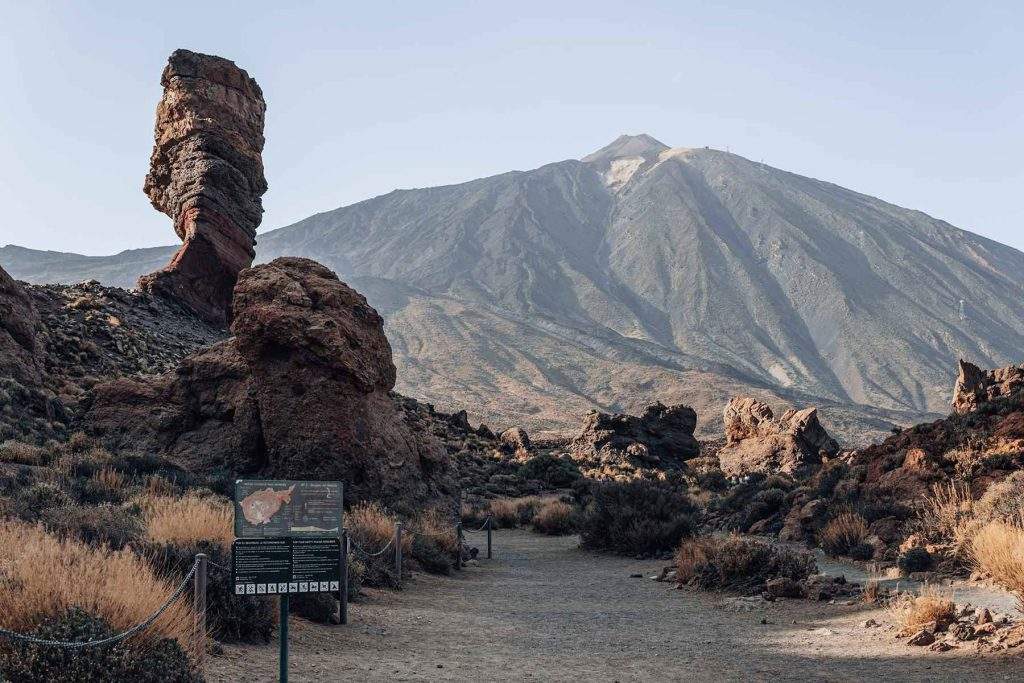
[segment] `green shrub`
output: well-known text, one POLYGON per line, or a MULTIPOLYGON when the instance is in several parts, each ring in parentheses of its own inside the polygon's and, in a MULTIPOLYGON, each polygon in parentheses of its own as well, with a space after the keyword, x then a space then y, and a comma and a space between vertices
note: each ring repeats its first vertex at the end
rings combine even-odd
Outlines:
POLYGON ((1007 522, 1015 519, 1024 512, 1024 469, 1013 472, 1001 481, 991 484, 975 505, 975 513, 980 520, 984 522, 998 521, 1007 522))
POLYGON ((144 532, 144 527, 139 509, 135 507, 123 507, 108 505, 102 505, 94 507, 78 507, 50 508, 42 512, 40 519, 48 531, 56 536, 77 538, 90 545, 106 545, 118 550, 139 540, 144 532))
POLYGON ((723 538, 713 537, 699 537, 686 540, 679 546, 675 556, 677 579, 680 583, 703 589, 714 590, 728 589, 741 590, 761 588, 768 579, 785 578, 800 582, 817 571, 816 562, 810 553, 775 545, 757 540, 734 537, 723 538))
POLYGON ((603 483, 593 487, 590 501, 580 516, 579 526, 582 544, 585 548, 607 550, 623 554, 638 555, 658 554, 675 548, 683 538, 693 533, 695 508, 687 496, 673 485, 660 481, 642 479, 626 482, 603 483))
POLYGON ((542 453, 526 461, 519 469, 519 475, 524 479, 531 479, 540 480, 552 488, 563 488, 569 486, 582 476, 575 462, 568 458, 559 458, 547 453, 542 453))
POLYGON ((37 522, 47 510, 58 508, 66 508, 71 506, 72 500, 63 490, 50 483, 39 482, 31 485, 15 494, 11 501, 10 511, 13 516, 28 522, 37 522))
MULTIPOLYGON (((73 649, 23 644, 4 646, 0 651, 0 668, 7 680, 28 683, 58 681, 89 683, 97 681, 138 681, 142 683, 191 683, 203 680, 192 668, 186 655, 175 640, 165 639, 155 645, 135 649, 127 641, 111 646, 73 649)), ((30 634, 43 639, 73 642, 98 640, 116 635, 104 620, 76 607, 43 623, 30 634)))

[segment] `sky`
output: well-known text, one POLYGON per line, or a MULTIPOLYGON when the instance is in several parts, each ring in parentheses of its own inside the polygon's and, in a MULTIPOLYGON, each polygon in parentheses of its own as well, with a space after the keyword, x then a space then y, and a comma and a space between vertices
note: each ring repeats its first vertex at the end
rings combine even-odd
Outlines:
POLYGON ((154 110, 161 95, 160 74, 168 55, 178 47, 229 57, 259 81, 268 103, 264 160, 269 186, 261 232, 398 188, 436 186, 583 156, 625 133, 647 133, 672 146, 717 148, 883 198, 1024 250, 1024 64, 1020 52, 1024 5, 1011 2, 722 2, 386 2, 19 2, 0 0, 0 243, 97 255, 177 242, 170 219, 154 210, 141 190, 153 141, 154 110))

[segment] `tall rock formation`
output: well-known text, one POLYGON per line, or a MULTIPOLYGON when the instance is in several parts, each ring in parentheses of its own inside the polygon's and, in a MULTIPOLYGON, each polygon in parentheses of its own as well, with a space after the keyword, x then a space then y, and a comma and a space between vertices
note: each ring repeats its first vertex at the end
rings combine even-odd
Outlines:
POLYGON ((232 61, 179 49, 172 54, 160 80, 165 90, 157 109, 154 147, 144 189, 155 208, 173 218, 175 231, 184 243, 165 268, 140 278, 140 288, 181 302, 210 323, 224 325, 231 319, 231 296, 239 272, 253 263, 256 230, 262 219, 262 196, 267 188, 261 156, 266 105, 259 85, 232 61))
POLYGON ((955 414, 964 414, 974 411, 984 404, 999 398, 1009 396, 1024 388, 1024 365, 1013 365, 986 371, 967 361, 960 360, 958 364, 958 376, 955 384, 952 405, 955 414))
POLYGON ((739 397, 731 400, 724 410, 725 433, 728 443, 718 452, 722 472, 730 476, 739 476, 755 472, 770 473, 803 474, 810 468, 822 462, 822 456, 830 457, 838 453, 839 447, 820 423, 815 406, 800 410, 787 410, 778 421, 767 404, 750 397, 739 397))
POLYGON ((90 431, 109 438, 116 447, 164 454, 193 470, 227 470, 235 473, 298 479, 337 479, 345 482, 348 501, 381 500, 398 511, 411 511, 433 504, 454 505, 458 487, 446 449, 414 412, 406 411, 390 391, 395 383, 395 368, 381 318, 359 293, 338 280, 334 273, 310 259, 282 258, 241 272, 234 294, 232 338, 187 357, 176 370, 162 375, 120 379, 98 387, 85 423, 90 431))

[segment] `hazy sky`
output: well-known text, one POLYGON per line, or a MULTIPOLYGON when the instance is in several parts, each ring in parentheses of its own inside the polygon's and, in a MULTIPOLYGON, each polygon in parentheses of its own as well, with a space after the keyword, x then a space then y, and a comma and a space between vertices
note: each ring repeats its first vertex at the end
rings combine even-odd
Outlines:
POLYGON ((642 2, 323 2, 0 2, 0 243, 95 254, 176 242, 170 220, 151 208, 141 189, 148 164, 161 70, 170 52, 180 46, 231 58, 259 81, 267 98, 265 230, 394 189, 439 185, 585 155, 624 132, 646 132, 675 147, 708 145, 884 198, 1024 249, 1024 61, 1021 56, 1024 11, 1019 3, 871 2, 642 2))

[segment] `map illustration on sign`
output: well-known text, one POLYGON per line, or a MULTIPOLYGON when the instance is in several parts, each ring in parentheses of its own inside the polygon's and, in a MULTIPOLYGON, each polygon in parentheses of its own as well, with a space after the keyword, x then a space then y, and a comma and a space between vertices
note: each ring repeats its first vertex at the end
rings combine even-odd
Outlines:
POLYGON ((251 493, 239 502, 245 520, 251 524, 256 525, 268 524, 281 509, 283 505, 290 502, 295 486, 293 485, 286 489, 276 491, 271 487, 251 493))
POLYGON ((268 480, 237 480, 235 487, 235 534, 237 538, 263 538, 279 536, 335 536, 340 533, 342 521, 343 491, 341 482, 268 480))

